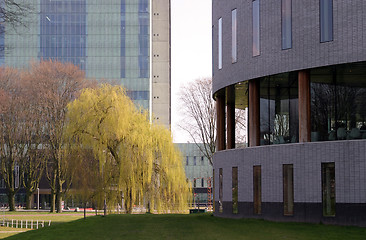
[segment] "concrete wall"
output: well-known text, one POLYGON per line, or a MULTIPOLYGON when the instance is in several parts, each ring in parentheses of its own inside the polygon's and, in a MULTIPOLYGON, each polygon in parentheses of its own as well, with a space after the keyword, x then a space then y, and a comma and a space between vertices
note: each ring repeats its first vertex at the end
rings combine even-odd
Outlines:
POLYGON ((231 150, 217 152, 214 156, 215 182, 215 202, 219 201, 219 168, 223 168, 223 191, 224 213, 215 212, 218 216, 263 218, 273 220, 318 222, 344 224, 350 224, 366 226, 366 140, 351 140, 349 141, 340 141, 305 143, 265 146, 231 150), (335 162, 336 210, 336 217, 322 217, 321 163, 335 162), (282 164, 293 164, 294 170, 294 216, 283 216, 283 177, 282 164), (253 215, 253 165, 261 165, 262 189, 262 215, 253 215), (238 167, 238 190, 239 211, 238 215, 232 214, 232 167, 238 167))
POLYGON ((171 119, 171 68, 170 64, 171 60, 170 51, 170 0, 151 0, 152 8, 151 16, 152 20, 152 95, 152 117, 153 121, 164 125, 170 129, 171 119))

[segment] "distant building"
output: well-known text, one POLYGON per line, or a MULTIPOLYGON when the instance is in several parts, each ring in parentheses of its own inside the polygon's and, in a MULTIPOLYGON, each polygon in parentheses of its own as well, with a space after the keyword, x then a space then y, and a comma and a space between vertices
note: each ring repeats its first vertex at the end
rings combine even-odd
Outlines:
POLYGON ((5 41, 5 53, 0 54, 0 64, 15 67, 26 67, 31 60, 54 59, 64 62, 71 62, 84 70, 88 78, 105 79, 118 83, 126 87, 128 95, 138 105, 151 111, 153 120, 161 123, 170 128, 171 121, 170 68, 170 0, 110 0, 106 1, 86 0, 30 0, 25 2, 30 3, 35 12, 25 19, 26 27, 18 26, 15 31, 5 26, 5 36, 0 36, 1 42, 5 41))
POLYGON ((208 196, 212 188, 208 190, 211 181, 211 186, 213 186, 212 179, 212 166, 207 158, 203 155, 198 146, 194 143, 176 143, 175 145, 179 148, 182 154, 183 158, 183 165, 185 169, 186 175, 192 185, 195 196, 195 202, 197 206, 198 202, 201 206, 206 206, 208 202, 208 196))
POLYGON ((322 0, 300 1, 284 0, 280 1, 270 0, 225 1, 213 0, 213 93, 217 106, 217 123, 218 149, 213 158, 215 186, 215 216, 254 218, 283 221, 293 221, 366 226, 366 65, 366 25, 365 16, 366 2, 322 0), (248 109, 248 137, 249 147, 240 149, 235 146, 235 109, 248 109))

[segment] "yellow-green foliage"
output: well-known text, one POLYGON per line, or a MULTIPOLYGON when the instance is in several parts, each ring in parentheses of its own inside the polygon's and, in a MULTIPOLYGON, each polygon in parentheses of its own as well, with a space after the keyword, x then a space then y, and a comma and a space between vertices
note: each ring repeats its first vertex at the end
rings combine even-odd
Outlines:
POLYGON ((123 87, 104 84, 100 88, 84 90, 78 99, 68 104, 68 124, 66 130, 66 136, 73 142, 82 149, 92 149, 95 157, 99 162, 99 177, 95 177, 93 181, 100 181, 94 185, 94 189, 103 182, 104 193, 112 204, 123 192, 126 210, 130 213, 134 204, 143 204, 150 210, 164 211, 168 210, 181 211, 186 209, 191 190, 182 165, 182 157, 172 142, 170 131, 162 126, 151 124, 148 119, 148 113, 137 109, 132 102, 126 95, 123 87))

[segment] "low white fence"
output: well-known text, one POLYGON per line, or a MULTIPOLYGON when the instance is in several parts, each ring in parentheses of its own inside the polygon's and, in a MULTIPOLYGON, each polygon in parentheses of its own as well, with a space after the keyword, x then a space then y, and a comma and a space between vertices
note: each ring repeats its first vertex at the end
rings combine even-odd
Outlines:
POLYGON ((5 227, 20 228, 33 229, 37 229, 41 227, 45 227, 46 225, 50 226, 51 224, 51 220, 48 221, 48 223, 44 220, 27 220, 9 219, 2 219, 0 222, 1 226, 5 227))

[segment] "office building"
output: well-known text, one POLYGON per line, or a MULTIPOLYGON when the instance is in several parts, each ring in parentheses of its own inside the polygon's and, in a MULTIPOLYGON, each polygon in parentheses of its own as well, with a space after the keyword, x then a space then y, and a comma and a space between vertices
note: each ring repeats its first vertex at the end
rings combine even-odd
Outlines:
POLYGON ((366 2, 322 0, 298 1, 287 0, 275 1, 252 0, 240 1, 231 0, 225 1, 213 0, 213 92, 217 107, 217 122, 218 150, 213 157, 215 186, 215 216, 258 218, 270 220, 307 222, 366 226, 366 61, 366 23, 365 19, 366 2), (248 133, 249 147, 240 149, 235 146, 235 108, 248 110, 248 133))

